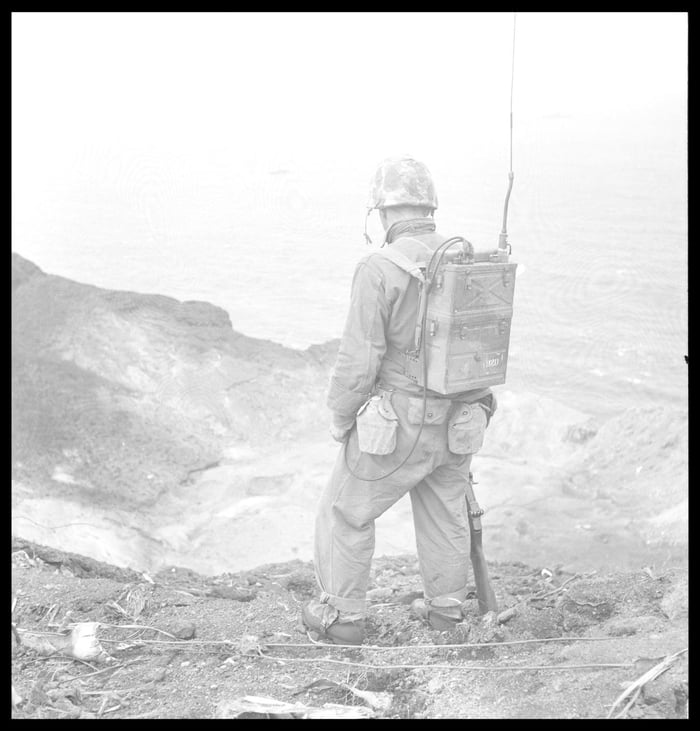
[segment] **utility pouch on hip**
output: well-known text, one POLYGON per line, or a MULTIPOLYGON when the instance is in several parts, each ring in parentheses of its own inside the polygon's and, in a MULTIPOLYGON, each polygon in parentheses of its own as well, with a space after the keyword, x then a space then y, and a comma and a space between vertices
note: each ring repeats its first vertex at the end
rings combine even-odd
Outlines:
POLYGON ((391 403, 389 392, 373 396, 358 410, 356 421, 359 448, 361 452, 378 455, 390 454, 395 450, 398 424, 398 418, 391 403))
POLYGON ((448 426, 448 449, 455 454, 474 454, 481 448, 484 438, 487 420, 485 410, 477 403, 471 404, 460 402, 456 404, 456 410, 450 419, 448 426))
MULTIPOLYGON (((450 400, 435 398, 428 398, 426 401, 424 425, 438 425, 444 423, 452 404, 450 400)), ((408 402, 408 413, 407 418, 409 423, 415 425, 423 423, 423 397, 409 397, 408 402)))

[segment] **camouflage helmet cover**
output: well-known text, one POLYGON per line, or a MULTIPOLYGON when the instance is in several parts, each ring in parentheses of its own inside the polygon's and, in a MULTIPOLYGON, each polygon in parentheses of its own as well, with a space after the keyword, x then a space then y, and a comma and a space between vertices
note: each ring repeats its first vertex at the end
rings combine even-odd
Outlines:
POLYGON ((435 210, 438 206, 437 197, 431 175, 426 165, 406 155, 386 158, 380 165, 371 182, 368 206, 370 210, 376 208, 380 209, 392 206, 405 205, 424 206, 435 210))

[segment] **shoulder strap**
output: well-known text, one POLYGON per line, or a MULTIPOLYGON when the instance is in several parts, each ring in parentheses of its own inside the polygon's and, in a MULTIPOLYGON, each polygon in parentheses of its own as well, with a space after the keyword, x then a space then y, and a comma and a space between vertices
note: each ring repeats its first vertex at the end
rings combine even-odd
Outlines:
POLYGON ((419 262, 414 261, 397 249, 391 248, 382 248, 373 253, 384 257, 409 274, 423 283, 426 281, 419 262))
POLYGON ((421 261, 415 261, 401 251, 401 244, 410 242, 423 248, 426 252, 432 256, 434 250, 424 242, 414 237, 400 237, 389 247, 382 247, 376 253, 391 261, 403 270, 423 283, 426 281, 421 267, 425 268, 425 263, 421 261))

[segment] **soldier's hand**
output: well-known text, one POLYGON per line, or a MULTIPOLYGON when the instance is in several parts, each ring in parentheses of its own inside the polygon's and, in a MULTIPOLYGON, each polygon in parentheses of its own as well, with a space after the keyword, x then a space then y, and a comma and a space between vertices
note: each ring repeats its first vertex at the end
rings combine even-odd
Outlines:
POLYGON ((491 393, 491 405, 490 403, 491 410, 491 417, 496 412, 497 408, 497 402, 495 394, 491 393))
POLYGON ((332 423, 331 424, 329 430, 332 438, 336 441, 340 443, 344 442, 348 437, 350 433, 351 429, 349 428, 343 428, 339 427, 332 423))
POLYGON ((497 408, 497 403, 495 395, 491 392, 489 395, 484 397, 477 402, 482 406, 486 414, 487 419, 486 426, 488 427, 491 419, 497 408))

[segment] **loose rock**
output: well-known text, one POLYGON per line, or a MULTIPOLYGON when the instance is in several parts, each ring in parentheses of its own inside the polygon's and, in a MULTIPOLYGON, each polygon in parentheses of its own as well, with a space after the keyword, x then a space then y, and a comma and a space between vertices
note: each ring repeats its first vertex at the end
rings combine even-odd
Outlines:
POLYGON ((196 633, 196 627, 194 623, 189 622, 178 626, 173 629, 171 633, 180 639, 187 640, 194 638, 196 633))

